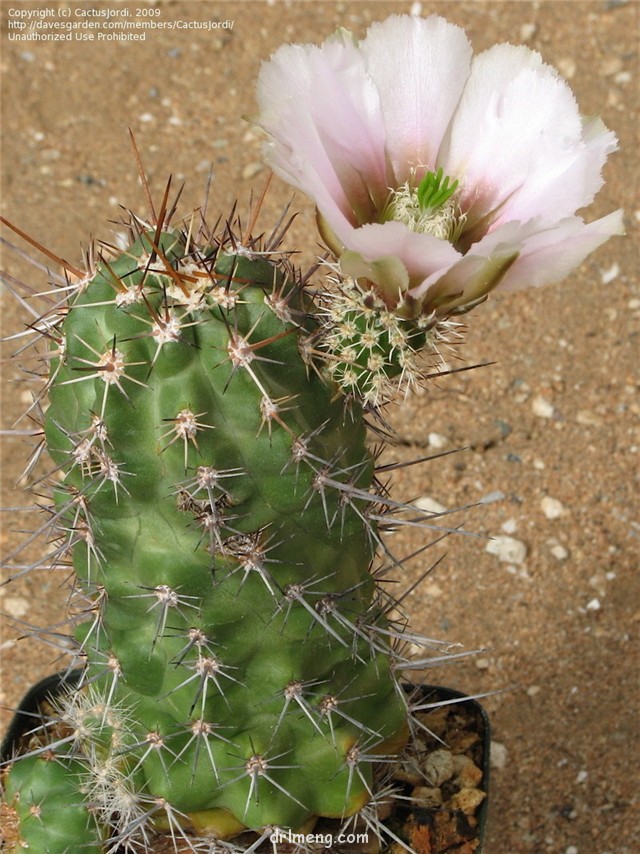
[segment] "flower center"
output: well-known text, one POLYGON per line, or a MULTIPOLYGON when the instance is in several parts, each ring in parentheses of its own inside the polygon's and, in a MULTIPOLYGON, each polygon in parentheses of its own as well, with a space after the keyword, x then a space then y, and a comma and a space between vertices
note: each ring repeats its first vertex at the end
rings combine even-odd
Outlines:
POLYGON ((465 219, 455 200, 454 195, 458 185, 457 180, 450 184, 450 177, 443 175, 443 171, 440 167, 437 172, 428 172, 417 185, 410 179, 396 189, 391 191, 382 214, 382 221, 398 221, 404 223, 411 231, 429 234, 454 243, 463 228, 465 219))

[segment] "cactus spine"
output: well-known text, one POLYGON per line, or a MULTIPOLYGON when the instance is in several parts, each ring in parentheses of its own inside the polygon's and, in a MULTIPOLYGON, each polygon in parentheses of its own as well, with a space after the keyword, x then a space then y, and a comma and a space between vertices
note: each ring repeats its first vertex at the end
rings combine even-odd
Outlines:
POLYGON ((400 319, 350 281, 333 281, 333 295, 315 292, 278 249, 281 231, 266 239, 195 229, 191 220, 175 228, 167 209, 168 187, 160 213, 151 223, 131 215, 126 249, 103 247, 84 273, 68 274, 68 298, 37 323, 47 343, 47 408, 43 424, 47 450, 55 465, 51 478, 53 499, 43 531, 56 537, 56 562, 72 561, 76 577, 74 651, 83 669, 80 686, 61 702, 54 736, 14 764, 7 776, 6 801, 18 816, 16 852, 26 845, 46 852, 152 850, 154 833, 166 833, 178 850, 200 850, 198 841, 273 827, 300 830, 321 816, 347 819, 375 801, 373 769, 402 750, 412 728, 409 704, 398 680, 407 659, 401 621, 375 561, 388 517, 405 508, 391 500, 376 473, 376 460, 367 443, 367 423, 390 396, 420 380, 419 350, 434 350, 445 326, 400 319))

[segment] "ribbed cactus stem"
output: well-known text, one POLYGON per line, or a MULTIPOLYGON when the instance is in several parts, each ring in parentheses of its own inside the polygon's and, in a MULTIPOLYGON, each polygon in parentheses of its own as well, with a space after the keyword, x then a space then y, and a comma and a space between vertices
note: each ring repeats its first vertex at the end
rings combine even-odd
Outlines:
MULTIPOLYGON (((98 845, 97 836, 131 847, 154 831, 231 835, 245 828, 303 828, 317 817, 347 818, 373 799, 375 763, 402 750, 409 733, 407 702, 397 676, 404 662, 400 631, 389 618, 395 604, 371 569, 381 539, 380 518, 396 508, 377 479, 375 459, 367 444, 367 415, 396 388, 409 385, 418 378, 418 350, 438 343, 433 324, 399 319, 353 282, 339 281, 333 297, 308 292, 298 272, 266 247, 243 246, 228 232, 195 240, 190 231, 171 227, 161 219, 154 229, 131 220, 132 239, 125 250, 113 250, 75 280, 65 308, 49 326, 48 406, 44 424, 47 448, 55 466, 53 526, 60 540, 59 555, 71 555, 80 600, 74 641, 85 662, 80 689, 61 702, 60 717, 67 737, 49 747, 55 757, 52 790, 60 800, 62 768, 67 768, 79 825, 87 824, 86 845, 98 845)), ((24 814, 23 782, 13 770, 8 792, 24 814)), ((37 749, 28 761, 35 774, 45 761, 37 749)), ((15 764, 28 777, 27 763, 15 764)))

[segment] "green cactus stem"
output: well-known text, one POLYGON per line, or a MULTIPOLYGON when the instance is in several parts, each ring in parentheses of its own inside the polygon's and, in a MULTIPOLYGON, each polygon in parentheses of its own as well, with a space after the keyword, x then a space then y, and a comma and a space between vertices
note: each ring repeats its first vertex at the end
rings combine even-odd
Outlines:
POLYGON ((338 282, 332 293, 316 294, 277 248, 278 239, 242 240, 227 227, 221 235, 172 226, 164 206, 153 227, 132 215, 126 249, 102 248, 85 273, 72 270, 66 302, 38 322, 49 344, 44 436, 54 466, 47 532, 56 534, 56 561, 71 560, 77 580, 75 646, 85 666, 80 688, 62 702, 59 715, 68 732, 50 762, 38 751, 14 763, 8 774, 7 797, 16 801, 23 844, 35 839, 48 815, 73 810, 60 832, 70 850, 106 850, 138 850, 149 834, 162 830, 181 839, 199 835, 231 836, 244 829, 304 828, 320 817, 349 818, 374 799, 374 768, 404 748, 410 731, 409 705, 397 679, 407 660, 394 602, 373 568, 387 516, 405 508, 391 500, 376 474, 376 460, 368 445, 367 422, 393 391, 419 381, 418 352, 437 348, 443 328, 401 320, 350 282, 338 282), (42 799, 42 812, 34 823, 33 807, 42 799))

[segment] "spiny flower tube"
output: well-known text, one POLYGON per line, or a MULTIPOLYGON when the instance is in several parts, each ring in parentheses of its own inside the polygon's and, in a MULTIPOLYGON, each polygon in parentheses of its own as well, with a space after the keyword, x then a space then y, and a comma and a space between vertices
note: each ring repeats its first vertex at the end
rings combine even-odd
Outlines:
POLYGON ((320 45, 284 45, 262 67, 258 83, 259 125, 268 133, 267 159, 276 173, 315 201, 322 238, 339 261, 342 274, 355 280, 361 288, 373 289, 395 313, 407 318, 440 317, 467 310, 497 287, 510 290, 560 281, 611 236, 623 233, 621 210, 586 224, 575 212, 591 203, 602 184, 602 169, 608 155, 617 149, 617 139, 598 118, 582 119, 570 87, 537 53, 525 47, 501 43, 473 57, 465 31, 441 18, 396 15, 372 25, 361 43, 343 29, 320 45))

